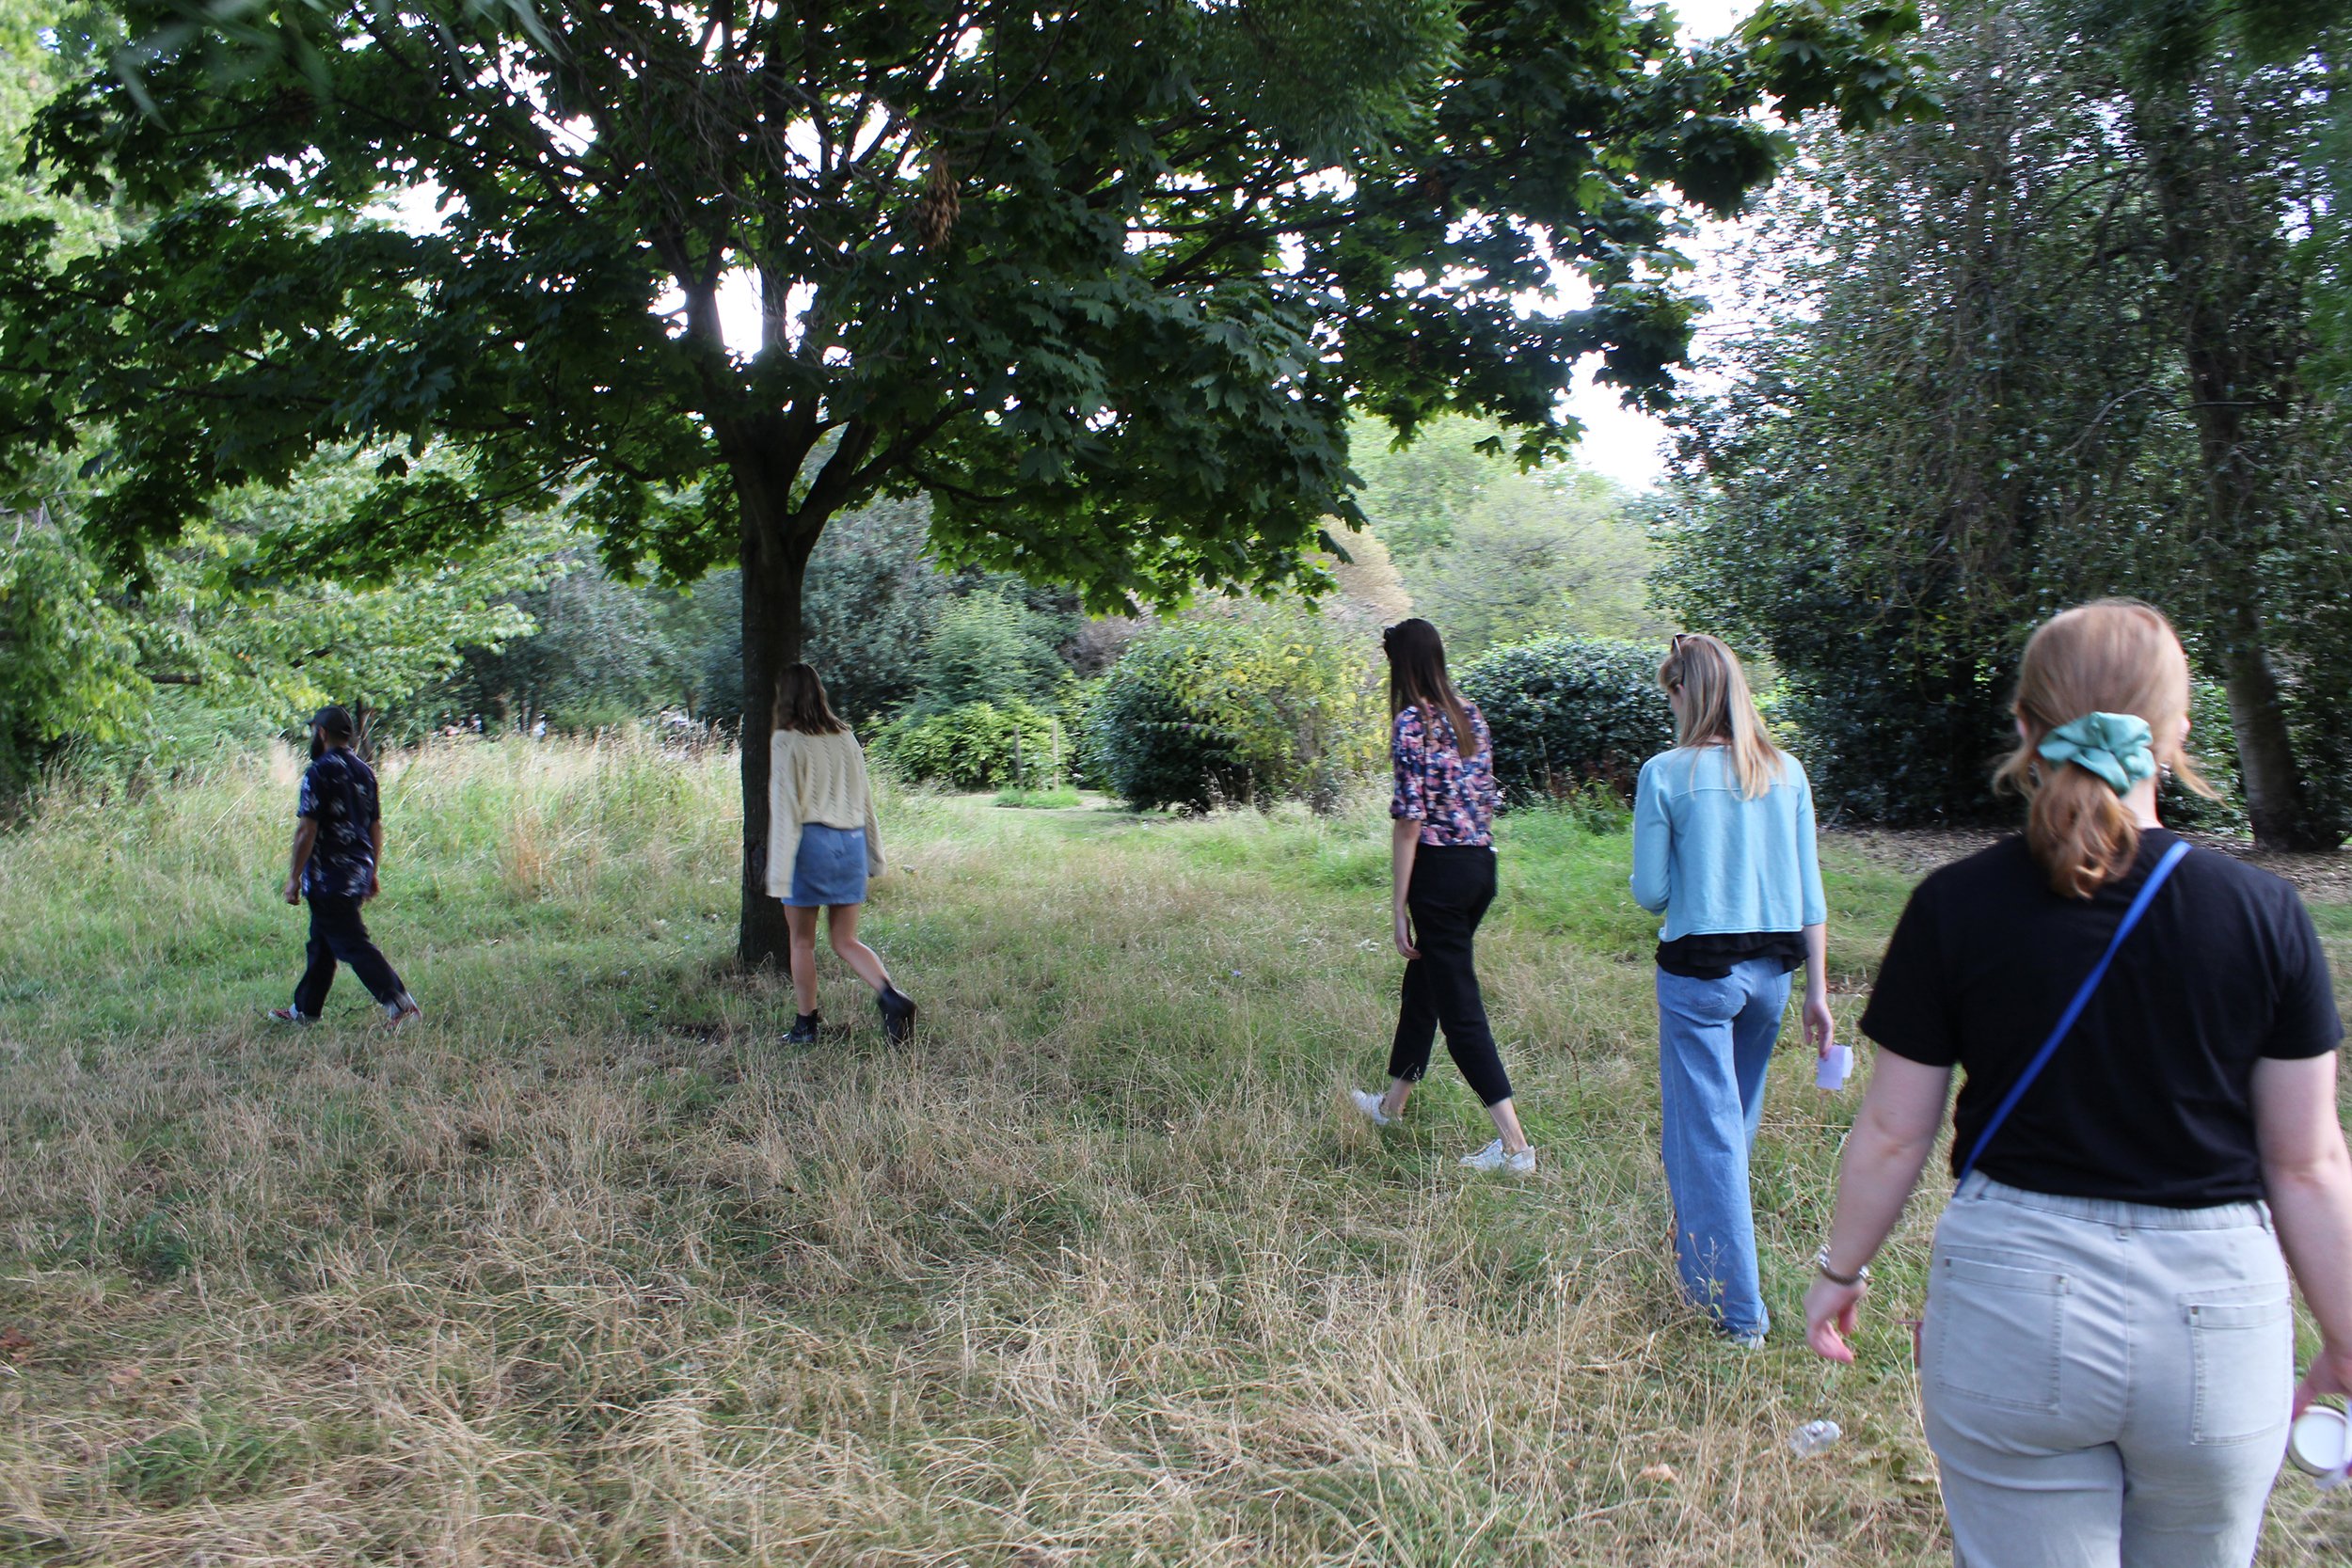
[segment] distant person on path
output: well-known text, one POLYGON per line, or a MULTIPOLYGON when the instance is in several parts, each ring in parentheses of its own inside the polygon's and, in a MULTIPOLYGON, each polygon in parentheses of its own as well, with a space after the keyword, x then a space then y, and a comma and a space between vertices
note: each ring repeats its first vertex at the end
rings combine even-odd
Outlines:
POLYGON ((1646 761, 1639 775, 1634 810, 1632 895, 1643 909, 1666 915, 1656 952, 1662 1121, 1661 1154, 1674 1207, 1674 1249, 1682 1289, 1726 1338, 1749 1349, 1762 1346, 1771 1324, 1760 1291, 1750 1189, 1750 1160, 1760 1122, 1767 1069, 1788 998, 1792 970, 1805 967, 1804 1027, 1819 1053, 1835 1040, 1826 990, 1826 906, 1818 864, 1813 800, 1804 768, 1769 739, 1736 655, 1713 636, 1677 633, 1658 675, 1676 721, 1677 746, 1646 761))
POLYGON ((868 878, 883 870, 882 847, 864 754, 853 734, 831 709, 818 673, 806 663, 793 663, 780 673, 775 703, 769 790, 770 816, 767 890, 787 906, 791 972, 799 1014, 786 1042, 815 1043, 819 1031, 815 942, 818 908, 826 909, 828 935, 833 951, 874 990, 888 1038, 902 1043, 912 1030, 917 1008, 892 983, 880 957, 855 934, 868 878))
POLYGON ((311 721, 311 761, 298 787, 296 829, 283 896, 290 905, 309 899, 310 915, 308 962, 290 1006, 273 1009, 270 1016, 282 1022, 306 1023, 320 1018, 340 960, 350 965, 395 1027, 417 1019, 421 1012, 398 975, 372 942, 361 915, 362 906, 379 895, 384 835, 375 776, 353 749, 356 727, 344 707, 323 708, 311 721))
POLYGON ((1385 1094, 1352 1090, 1355 1105, 1377 1127, 1400 1117, 1413 1087, 1424 1075, 1441 1023, 1449 1052, 1493 1121, 1498 1138, 1460 1164, 1480 1171, 1533 1172, 1537 1159, 1517 1117, 1510 1086, 1485 1010, 1471 954, 1474 934, 1497 890, 1497 870, 1490 828, 1498 801, 1487 726, 1477 706, 1461 696, 1448 676, 1441 639, 1433 625, 1416 617, 1388 627, 1383 638, 1389 662, 1394 791, 1391 806, 1393 943, 1406 961, 1385 1094))
POLYGON ((2160 774, 2203 790, 2186 757, 2190 668, 2169 624, 2148 606, 2106 600, 2055 616, 2026 644, 2014 704, 2020 745, 1997 775, 2029 800, 2027 832, 1937 871, 1918 885, 1893 935, 1861 1029, 1882 1048, 1843 1160, 1836 1214, 1805 1303, 1811 1344, 1826 1358, 1848 1362, 1869 1262, 1897 1221, 1934 1144, 1953 1068, 1963 1069, 1951 1158, 1958 1187, 1934 1234, 1919 1382, 1927 1436, 1937 1458, 1957 1564, 2021 1568, 2116 1564, 2240 1568, 2249 1562, 2294 1411, 2316 1395, 2352 1390, 2352 1164, 2337 1117, 2336 1051, 2342 1034, 2324 954, 2308 912, 2289 883, 2217 850, 2189 851, 2156 817, 2160 774), (2296 1389, 2289 1259, 2323 1335, 2309 1378, 2296 1389))

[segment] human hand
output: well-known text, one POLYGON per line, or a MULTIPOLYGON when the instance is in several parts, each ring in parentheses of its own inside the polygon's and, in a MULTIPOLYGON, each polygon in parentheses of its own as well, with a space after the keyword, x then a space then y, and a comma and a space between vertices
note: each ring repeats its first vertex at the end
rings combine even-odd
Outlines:
POLYGON ((1393 938, 1396 948, 1403 957, 1409 960, 1417 959, 1422 956, 1413 942, 1408 912, 1399 910, 1393 914, 1393 938))
POLYGON ((373 900, 380 893, 380 879, 372 872, 364 900, 373 900))
POLYGON ((298 877, 289 876, 282 888, 282 895, 286 904, 297 906, 300 902, 300 885, 298 877))
POLYGON ((1866 1281, 1842 1286, 1817 1274, 1804 1299, 1808 1345, 1825 1360, 1851 1365, 1854 1355, 1847 1339, 1856 1329, 1860 1304, 1867 1289, 1866 1281))
POLYGON ((1836 1041, 1836 1022, 1830 1009, 1825 990, 1817 990, 1809 988, 1803 1007, 1804 1026, 1807 1039, 1815 1047, 1818 1056, 1826 1057, 1836 1041))
POLYGON ((2313 1359, 2310 1369, 2294 1392, 2293 1415, 2299 1418, 2315 1398, 2330 1395, 2339 1396, 2352 1395, 2352 1349, 2325 1343, 2313 1359))

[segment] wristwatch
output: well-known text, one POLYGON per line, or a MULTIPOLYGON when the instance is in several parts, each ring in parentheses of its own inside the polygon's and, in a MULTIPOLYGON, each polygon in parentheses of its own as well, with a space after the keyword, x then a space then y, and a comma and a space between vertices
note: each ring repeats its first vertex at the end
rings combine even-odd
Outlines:
POLYGON ((1820 1276, 1843 1288, 1867 1284, 1870 1276, 1870 1269, 1867 1264, 1859 1267, 1851 1275, 1840 1275, 1831 1267, 1829 1247, 1825 1243, 1817 1252, 1813 1260, 1815 1270, 1820 1276))

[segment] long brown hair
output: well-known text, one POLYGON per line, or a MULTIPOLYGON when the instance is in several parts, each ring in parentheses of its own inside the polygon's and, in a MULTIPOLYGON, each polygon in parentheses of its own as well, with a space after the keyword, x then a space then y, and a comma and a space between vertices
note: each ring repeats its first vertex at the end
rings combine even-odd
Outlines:
POLYGON ((1677 729, 1677 747, 1691 748, 1718 745, 1725 748, 1744 800, 1763 797, 1783 775, 1783 754, 1769 736, 1738 657, 1720 640, 1702 633, 1681 633, 1675 636, 1658 675, 1660 688, 1671 694, 1678 689, 1683 698, 1677 729))
POLYGON ((1481 750, 1478 736, 1469 719, 1464 701, 1449 677, 1441 637, 1432 624, 1422 618, 1409 618, 1383 629, 1383 642, 1390 667, 1390 703, 1392 721, 1408 706, 1419 708, 1434 740, 1436 709, 1442 707, 1450 723, 1457 754, 1466 758, 1477 755, 1481 750))
POLYGON ((2106 599, 2067 610, 2038 627, 2025 647, 2013 708, 2023 731, 2019 746, 1995 772, 1995 785, 2024 794, 2029 802, 2026 841, 2055 891, 2065 896, 2087 899, 2134 863, 2140 833, 2133 815, 2108 783, 2078 765, 2048 765, 2037 751, 2051 730, 2094 712, 2137 715, 2150 725, 2154 760, 2186 786, 2210 798, 2215 793, 2187 758, 2181 740, 2191 691, 2188 660, 2171 624, 2154 608, 2134 600, 2106 599))
POLYGON ((847 726, 831 709, 819 676, 806 662, 796 662, 782 669, 777 679, 773 721, 775 728, 811 735, 827 735, 841 733, 847 726))

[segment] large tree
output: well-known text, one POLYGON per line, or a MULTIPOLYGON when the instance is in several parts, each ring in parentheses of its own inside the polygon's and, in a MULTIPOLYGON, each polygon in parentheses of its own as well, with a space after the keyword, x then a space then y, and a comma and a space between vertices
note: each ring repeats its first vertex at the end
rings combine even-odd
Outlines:
MULTIPOLYGON (((2197 518, 2209 550, 2204 621, 2224 675, 2248 810, 2258 841, 2294 848, 2334 848, 2347 825, 2323 803, 2327 784, 2295 745, 2289 661, 2281 645, 2293 594, 2280 593, 2265 568, 2308 533, 2295 452, 2307 442, 2303 364, 2312 346, 2312 280, 2293 230, 2306 226, 2323 182, 2303 163, 2314 148, 2312 98, 2324 96, 2328 73, 2318 56, 2283 85, 2265 80, 2265 60, 2319 50, 2343 7, 2273 0, 2081 0, 2088 38, 2104 46, 2128 87, 2129 123, 2144 162, 2166 281, 2162 304, 2187 382, 2201 462, 2197 518)), ((2345 760, 2340 743, 2328 748, 2328 761, 2345 760)))
POLYGON ((1947 120, 1871 138, 1820 137, 1819 179, 1774 197, 1753 254, 1777 271, 1779 312, 1731 348, 1728 389, 1689 412, 1684 472, 1693 483, 1674 553, 1682 599, 1772 649, 1798 692, 1809 742, 1823 753, 1826 794, 1861 814, 1892 820, 1985 812, 1985 761, 2004 743, 2015 659, 2033 623, 2066 602, 2106 592, 2142 594, 2170 610, 2227 692, 2229 719, 2200 739, 2234 755, 2257 838, 2280 847, 2341 842, 2345 819, 2347 468, 2345 422, 2296 376, 2310 307, 2288 221, 2314 181, 2293 158, 2325 67, 2309 59, 2265 67, 2225 56, 2201 67, 2190 125, 2149 129, 2182 100, 2148 95, 2144 71, 2086 38, 2063 6, 1956 6, 1930 40, 1948 71, 1947 120))
POLYGON ((803 573, 828 518, 879 490, 928 490, 942 559, 1077 584, 1098 608, 1177 600, 1197 585, 1260 590, 1315 579, 1307 557, 1333 515, 1352 523, 1343 419, 1355 403, 1406 433, 1441 410, 1497 418, 1534 461, 1572 441, 1559 394, 1582 356, 1632 396, 1662 399, 1693 309, 1672 286, 1680 211, 1731 212, 1773 171, 1783 142, 1753 111, 1833 105, 1851 124, 1922 106, 1901 42, 1913 6, 1783 0, 1726 47, 1685 48, 1668 18, 1620 0, 1151 0, 1045 6, 969 0, 561 4, 133 1, 119 7, 132 44, 44 113, 31 164, 58 188, 135 208, 146 221, 95 255, 56 264, 37 221, 7 235, 0 268, 0 433, 19 447, 85 444, 103 490, 93 521, 128 571, 221 485, 282 478, 321 444, 363 439, 386 451, 381 488, 339 538, 290 541, 285 562, 356 570, 472 546, 519 507, 561 497, 596 530, 611 565, 686 577, 732 560, 743 584, 743 958, 784 951, 781 911, 762 895, 772 674, 799 653, 803 573), (403 451, 437 436, 474 455, 472 483, 405 473, 403 451), (721 301, 740 281, 757 296, 758 343, 730 347, 721 301), (388 192, 437 204, 437 223, 383 221, 388 192))

